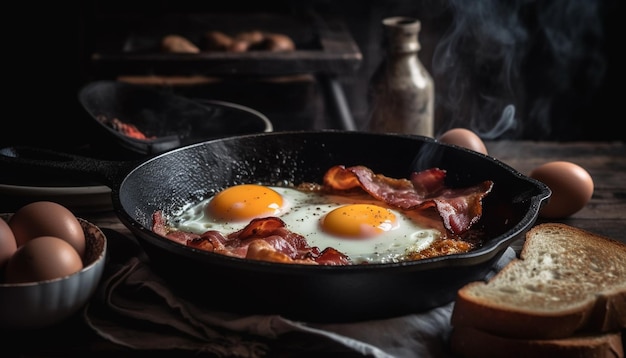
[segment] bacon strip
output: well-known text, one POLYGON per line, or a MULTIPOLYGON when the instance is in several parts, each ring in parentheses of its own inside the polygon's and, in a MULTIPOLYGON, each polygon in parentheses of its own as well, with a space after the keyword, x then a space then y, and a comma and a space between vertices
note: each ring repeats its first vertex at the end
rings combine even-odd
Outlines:
POLYGON ((409 179, 397 179, 374 173, 371 169, 363 166, 346 167, 338 164, 327 171, 323 179, 324 185, 335 190, 348 190, 359 186, 373 197, 395 207, 406 210, 423 209, 435 206, 446 228, 453 233, 459 235, 468 231, 482 216, 482 200, 491 190, 493 186, 493 181, 485 181, 477 185, 465 188, 448 188, 444 182, 447 171, 437 168, 433 168, 413 173, 409 179))
POLYGON ((157 234, 168 238, 173 241, 186 245, 188 241, 195 239, 201 236, 194 233, 181 231, 169 231, 165 218, 161 210, 154 212, 152 216, 153 220, 152 231, 157 234))
POLYGON ((346 255, 332 248, 328 248, 320 252, 320 248, 309 246, 304 236, 287 230, 284 221, 277 217, 270 217, 254 219, 242 229, 224 236, 220 232, 212 230, 207 231, 200 235, 189 232, 177 230, 170 230, 167 226, 162 211, 156 211, 153 215, 153 232, 184 245, 233 257, 288 263, 327 265, 347 265, 352 263, 346 255))

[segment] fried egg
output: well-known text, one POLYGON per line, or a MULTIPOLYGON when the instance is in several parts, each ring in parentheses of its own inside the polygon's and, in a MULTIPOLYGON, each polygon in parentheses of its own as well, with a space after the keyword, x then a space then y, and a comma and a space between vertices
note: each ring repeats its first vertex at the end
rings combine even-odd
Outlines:
POLYGON ((287 187, 267 186, 252 184, 245 184, 228 188, 214 196, 184 208, 180 212, 169 219, 170 225, 177 229, 201 234, 209 230, 216 230, 226 235, 244 228, 252 219, 271 216, 279 217, 284 221, 288 230, 304 236, 311 247, 318 246, 321 250, 331 247, 349 256, 353 263, 385 263, 402 261, 406 254, 420 251, 430 246, 432 242, 442 235, 438 228, 428 225, 428 221, 416 211, 404 211, 390 207, 366 194, 330 195, 287 187))

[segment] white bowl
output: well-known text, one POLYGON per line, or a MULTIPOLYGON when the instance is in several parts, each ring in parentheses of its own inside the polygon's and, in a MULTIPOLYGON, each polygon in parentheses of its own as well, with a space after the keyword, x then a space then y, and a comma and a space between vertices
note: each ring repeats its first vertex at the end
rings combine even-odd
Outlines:
MULTIPOLYGON (((53 325, 62 321, 74 314, 85 305, 95 292, 102 277, 104 269, 107 249, 107 240, 102 231, 95 225, 78 217, 85 234, 86 246, 83 269, 77 273, 61 278, 31 283, 20 283, 14 284, 0 283, 0 329, 16 330, 21 329, 37 329, 53 325)), ((1 218, 7 220, 11 214, 0 214, 1 218)))

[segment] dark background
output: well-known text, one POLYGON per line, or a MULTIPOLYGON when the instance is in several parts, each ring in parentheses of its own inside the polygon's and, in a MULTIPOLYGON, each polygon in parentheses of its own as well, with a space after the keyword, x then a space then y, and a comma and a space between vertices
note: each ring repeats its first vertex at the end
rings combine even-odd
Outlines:
MULTIPOLYGON (((435 79, 436 93, 436 133, 457 126, 475 129, 484 139, 581 140, 603 141, 622 140, 626 137, 618 128, 621 121, 622 79, 618 66, 624 63, 620 54, 623 29, 623 6, 620 0, 497 1, 428 0, 424 1, 327 0, 289 1, 185 1, 111 1, 89 0, 74 5, 22 2, 6 15, 15 17, 15 25, 5 25, 5 110, 0 145, 27 144, 61 147, 71 147, 85 143, 101 134, 78 103, 77 93, 81 86, 98 78, 91 65, 90 55, 98 45, 94 40, 102 34, 124 31, 115 21, 104 25, 96 20, 102 15, 241 12, 291 13, 306 10, 338 15, 344 20, 364 57, 357 72, 340 78, 357 126, 361 129, 367 121, 366 89, 369 78, 383 57, 381 19, 391 16, 413 16, 422 21, 420 58, 435 79)), ((301 81, 290 85, 262 84, 261 90, 231 86, 211 89, 208 93, 214 98, 238 102, 264 112, 274 123, 275 130, 324 127, 325 111, 318 84, 313 81, 301 81)))

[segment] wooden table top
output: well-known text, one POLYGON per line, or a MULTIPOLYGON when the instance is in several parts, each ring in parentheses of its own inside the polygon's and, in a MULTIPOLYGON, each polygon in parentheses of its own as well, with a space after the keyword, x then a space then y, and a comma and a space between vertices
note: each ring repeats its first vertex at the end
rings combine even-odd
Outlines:
MULTIPOLYGON (((537 223, 549 221, 563 223, 580 228, 621 241, 626 243, 626 147, 624 142, 566 142, 562 143, 525 141, 494 141, 486 143, 489 154, 525 174, 529 174, 532 169, 546 162, 559 160, 573 162, 585 168, 594 180, 594 192, 590 201, 583 209, 567 218, 556 220, 538 219, 537 223)), ((98 356, 107 356, 113 354, 124 356, 151 356, 168 355, 167 352, 153 352, 137 351, 117 345, 98 336, 87 327, 78 315, 59 325, 36 332, 11 332, 1 340, 9 343, 9 348, 22 357, 71 356, 81 356, 87 353, 98 356)), ((114 230, 124 235, 131 235, 130 231, 120 222, 112 211, 80 213, 80 216, 103 228, 114 230)), ((286 357, 295 352, 282 352, 279 340, 272 344, 272 356, 286 357)), ((201 356, 199 352, 192 356, 201 356)))

